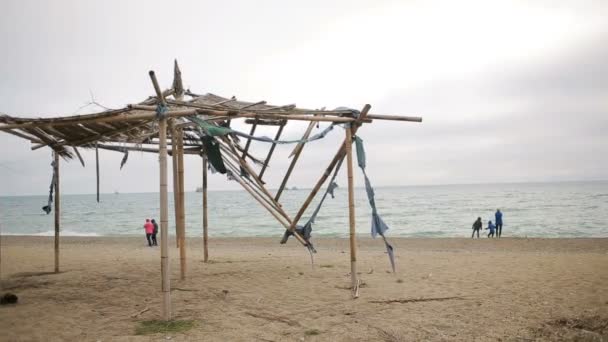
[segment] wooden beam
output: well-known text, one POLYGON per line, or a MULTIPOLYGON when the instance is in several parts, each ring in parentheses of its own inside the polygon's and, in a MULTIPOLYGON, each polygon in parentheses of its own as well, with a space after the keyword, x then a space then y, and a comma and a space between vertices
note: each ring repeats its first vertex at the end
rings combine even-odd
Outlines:
POLYGON ((420 117, 406 116, 388 115, 370 114, 366 116, 368 119, 377 120, 386 120, 397 121, 416 122, 422 122, 422 118, 420 117))

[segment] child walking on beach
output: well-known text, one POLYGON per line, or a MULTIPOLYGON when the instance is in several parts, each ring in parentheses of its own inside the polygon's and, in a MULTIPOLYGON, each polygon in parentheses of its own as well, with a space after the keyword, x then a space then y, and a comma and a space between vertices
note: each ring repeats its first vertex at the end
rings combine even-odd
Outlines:
POLYGON ((494 238, 495 230, 496 226, 493 224, 491 220, 489 221, 488 222, 488 227, 485 229, 490 231, 489 232, 487 236, 489 239, 490 237, 494 238))
POLYGON ((481 217, 478 217, 476 221, 474 223, 472 227, 473 231, 471 238, 474 238, 474 234, 477 233, 477 238, 479 238, 479 231, 481 230, 482 226, 482 224, 481 217))
POLYGON ((146 232, 146 237, 149 247, 153 246, 152 245, 152 241, 151 238, 153 234, 154 230, 154 226, 150 221, 150 219, 146 219, 146 223, 144 224, 145 234, 146 232))

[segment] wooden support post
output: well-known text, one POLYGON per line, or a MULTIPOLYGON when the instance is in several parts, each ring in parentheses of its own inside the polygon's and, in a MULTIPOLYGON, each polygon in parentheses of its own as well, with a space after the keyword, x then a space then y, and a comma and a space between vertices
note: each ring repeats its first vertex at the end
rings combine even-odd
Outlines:
POLYGON ((180 234, 179 229, 180 225, 179 224, 180 210, 179 191, 178 168, 178 155, 176 143, 177 139, 177 130, 175 127, 173 120, 169 120, 169 125, 171 129, 172 154, 172 164, 173 184, 174 206, 175 235, 176 248, 179 248, 179 238, 180 234))
POLYGON ((98 153, 97 141, 95 144, 96 165, 96 191, 97 197, 96 197, 98 204, 100 201, 100 183, 99 164, 99 151, 98 153))
POLYGON ((59 274, 59 249, 60 227, 60 213, 61 209, 60 202, 60 183, 59 170, 60 172, 59 163, 59 154, 56 152, 54 152, 54 173, 55 177, 54 181, 55 187, 54 217, 54 228, 55 232, 54 239, 54 272, 59 274))
POLYGON ((350 248, 351 272, 351 284, 353 292, 353 297, 358 298, 358 289, 359 283, 357 273, 356 257, 357 251, 355 226, 356 228, 355 217, 354 193, 353 170, 352 141, 352 131, 349 124, 346 129, 346 137, 345 142, 347 163, 348 191, 349 215, 349 226, 350 248))
MULTIPOLYGON (((159 141, 160 195, 160 210, 161 232, 161 265, 162 287, 163 298, 162 309, 162 318, 167 321, 171 319, 171 304, 170 285, 169 270, 168 231, 168 211, 167 170, 167 119, 162 117, 159 121, 159 141)), ((161 103, 165 103, 153 71, 150 71, 150 76, 157 94, 161 103)))
POLYGON ((202 158, 202 189, 203 211, 203 218, 202 216, 203 224, 203 239, 204 257, 203 261, 206 262, 208 261, 208 214, 207 191, 207 157, 205 154, 202 158))
POLYGON ((177 149, 178 161, 178 169, 179 191, 179 239, 180 261, 180 279, 183 280, 186 278, 186 262, 185 221, 185 197, 184 182, 183 137, 183 131, 179 130, 178 133, 177 149))

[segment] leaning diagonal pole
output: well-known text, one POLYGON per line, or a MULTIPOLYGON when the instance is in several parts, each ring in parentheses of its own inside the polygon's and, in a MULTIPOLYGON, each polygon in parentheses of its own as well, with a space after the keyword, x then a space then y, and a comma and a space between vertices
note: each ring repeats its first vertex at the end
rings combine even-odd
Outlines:
MULTIPOLYGON (((337 164, 341 160, 345 157, 346 152, 346 148, 345 146, 346 142, 345 140, 329 165, 326 169, 324 173, 313 188, 311 192, 292 221, 289 230, 293 232, 297 224, 310 204, 337 164)), ((371 108, 370 104, 366 104, 361 112, 357 121, 362 122, 366 118, 367 114, 371 108)), ((354 125, 351 130, 351 134, 354 135, 358 129, 359 125, 354 125)))
MULTIPOLYGON (((294 150, 292 160, 277 192, 274 198, 276 202, 278 201, 281 195, 294 168, 304 147, 305 142, 301 142, 297 144, 294 150)), ((309 125, 302 138, 303 141, 308 138, 312 131, 312 130, 316 124, 315 122, 310 122, 309 125)))

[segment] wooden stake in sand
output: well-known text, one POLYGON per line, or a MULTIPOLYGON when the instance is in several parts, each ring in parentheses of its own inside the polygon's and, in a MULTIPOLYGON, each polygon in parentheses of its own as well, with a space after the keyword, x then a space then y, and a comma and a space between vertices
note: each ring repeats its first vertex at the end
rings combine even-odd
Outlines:
POLYGON ((176 144, 177 138, 177 130, 175 127, 173 118, 169 122, 171 132, 172 148, 172 166, 173 184, 174 206, 175 235, 176 244, 176 248, 179 248, 179 215, 180 211, 179 206, 180 203, 179 198, 179 192, 178 169, 178 156, 176 144))
POLYGON ((55 186, 55 200, 54 205, 55 209, 54 216, 54 227, 55 231, 54 240, 54 272, 59 274, 59 249, 60 227, 60 208, 61 210, 60 201, 60 187, 59 180, 60 182, 59 173, 59 154, 55 152, 54 155, 54 172, 55 178, 54 182, 55 186))
POLYGON ((96 141, 95 145, 96 165, 96 191, 97 197, 96 197, 98 204, 100 201, 100 184, 99 165, 99 158, 98 145, 96 141))
MULTIPOLYGON (((163 298, 162 309, 162 318, 167 321, 171 319, 171 300, 170 289, 169 266, 168 241, 168 205, 167 201, 168 197, 167 186, 167 121, 166 117, 162 117, 159 121, 159 145, 160 203, 161 241, 161 265, 162 287, 163 298)), ((159 99, 164 106, 165 102, 157 82, 154 72, 150 70, 149 74, 159 99)))
POLYGON ((185 199, 184 182, 183 139, 183 130, 178 130, 177 146, 178 164, 179 196, 179 239, 180 261, 180 279, 183 280, 186 278, 186 266, 185 231, 185 199))
POLYGON ((348 191, 349 213, 350 244, 351 274, 351 284, 354 298, 358 298, 358 291, 359 283, 357 273, 356 260, 357 262, 356 254, 357 251, 355 225, 355 216, 354 195, 353 168, 352 145, 352 130, 350 124, 346 128, 346 137, 345 142, 347 162, 348 191))
POLYGON ((203 239, 204 257, 203 261, 206 262, 208 261, 208 214, 207 191, 207 157, 205 154, 202 158, 202 183, 203 217, 203 239))

